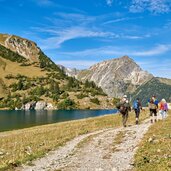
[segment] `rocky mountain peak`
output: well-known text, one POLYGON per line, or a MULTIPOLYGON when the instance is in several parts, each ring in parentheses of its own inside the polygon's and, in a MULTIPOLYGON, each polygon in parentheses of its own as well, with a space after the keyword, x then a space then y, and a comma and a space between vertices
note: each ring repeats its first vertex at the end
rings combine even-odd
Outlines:
POLYGON ((4 34, 0 34, 0 44, 5 47, 13 51, 13 52, 17 52, 20 55, 24 57, 32 62, 38 62, 39 60, 39 56, 38 54, 40 50, 34 42, 20 37, 19 36, 4 34))
POLYGON ((92 66, 87 70, 80 72, 79 73, 77 77, 81 80, 84 81, 87 79, 95 82, 97 86, 102 87, 103 91, 107 94, 112 97, 119 97, 126 93, 130 93, 134 91, 137 87, 141 85, 153 77, 152 75, 147 72, 142 70, 134 61, 134 60, 128 57, 128 56, 124 56, 120 58, 116 58, 98 63, 92 66))

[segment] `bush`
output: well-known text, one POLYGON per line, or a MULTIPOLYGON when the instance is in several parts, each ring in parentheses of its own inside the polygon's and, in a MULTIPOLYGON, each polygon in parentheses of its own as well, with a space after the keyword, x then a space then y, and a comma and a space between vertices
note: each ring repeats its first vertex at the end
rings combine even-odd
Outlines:
POLYGON ((60 96, 61 99, 65 99, 70 96, 69 95, 67 92, 65 92, 60 96))
POLYGON ((99 102, 98 98, 94 98, 89 100, 91 101, 91 102, 96 104, 99 105, 100 105, 100 100, 99 102))
POLYGON ((112 102, 116 107, 116 104, 121 100, 118 98, 113 98, 112 102))
POLYGON ((36 95, 40 97, 41 96, 45 94, 46 90, 43 86, 39 86, 31 90, 29 94, 32 95, 36 95))
POLYGON ((86 94, 81 93, 75 96, 79 99, 83 99, 84 97, 88 97, 88 95, 86 94))
POLYGON ((28 60, 22 56, 20 55, 16 52, 11 51, 11 50, 4 47, 5 46, 0 45, 0 56, 13 62, 19 62, 17 63, 27 62, 28 60))
POLYGON ((66 99, 58 103, 57 107, 59 108, 57 109, 75 109, 76 107, 76 105, 74 101, 69 98, 66 99))
POLYGON ((11 74, 9 74, 4 77, 7 79, 14 79, 16 77, 11 74))

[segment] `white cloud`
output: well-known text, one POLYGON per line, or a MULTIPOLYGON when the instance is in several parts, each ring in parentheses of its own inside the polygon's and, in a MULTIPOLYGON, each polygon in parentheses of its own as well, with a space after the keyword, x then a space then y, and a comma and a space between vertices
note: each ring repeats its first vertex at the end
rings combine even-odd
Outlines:
POLYGON ((151 56, 163 54, 171 50, 171 45, 158 45, 158 46, 153 48, 153 49, 143 51, 137 52, 132 53, 137 56, 151 56))
POLYGON ((55 5, 53 1, 51 0, 31 0, 34 1, 37 5, 42 6, 50 6, 55 5))
POLYGON ((137 61, 137 64, 141 66, 143 69, 148 71, 154 75, 155 76, 160 77, 171 78, 171 68, 170 66, 171 60, 165 59, 163 58, 162 60, 158 61, 158 60, 156 61, 155 59, 151 60, 147 59, 149 60, 145 60, 142 62, 137 61))
POLYGON ((142 19, 144 17, 131 17, 133 18, 129 17, 124 17, 126 18, 120 18, 112 20, 107 21, 103 23, 104 25, 114 23, 125 21, 134 20, 138 19, 142 19))
POLYGON ((94 30, 90 30, 86 28, 82 27, 70 27, 72 28, 68 28, 61 31, 57 31, 59 30, 52 28, 54 29, 50 29, 34 28, 36 29, 40 32, 44 32, 51 34, 53 34, 54 35, 46 39, 40 40, 40 45, 42 49, 52 49, 59 48, 61 45, 62 44, 67 41, 70 40, 78 38, 95 37, 109 37, 113 38, 118 36, 113 33, 109 32, 98 31, 94 30))
POLYGON ((88 60, 61 60, 57 61, 54 63, 62 65, 69 68, 70 68, 85 69, 99 62, 100 61, 88 60))
POLYGON ((129 20, 128 16, 127 18, 121 18, 113 20, 107 21, 103 23, 104 25, 107 24, 115 23, 123 21, 128 21, 129 20))
POLYGON ((113 0, 106 0, 106 2, 108 6, 112 6, 113 2, 113 0))
POLYGON ((74 57, 79 58, 80 56, 83 57, 98 57, 111 56, 109 57, 116 56, 122 56, 126 55, 131 56, 143 57, 147 57, 151 56, 164 54, 169 51, 171 51, 171 45, 159 45, 149 50, 141 50, 140 48, 130 47, 113 47, 109 46, 105 47, 92 49, 88 49, 83 51, 67 52, 60 52, 57 54, 61 55, 59 54, 70 57, 74 57), (131 50, 134 49, 136 50, 131 50))
POLYGON ((130 8, 129 7, 130 12, 136 13, 139 12, 149 11, 153 13, 166 13, 170 12, 171 8, 171 1, 169 0, 132 0, 132 2, 130 8))

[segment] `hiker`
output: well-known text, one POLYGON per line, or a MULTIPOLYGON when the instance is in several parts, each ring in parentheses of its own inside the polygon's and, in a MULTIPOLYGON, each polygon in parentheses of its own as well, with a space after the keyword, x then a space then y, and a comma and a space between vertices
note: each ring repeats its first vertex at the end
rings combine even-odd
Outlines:
POLYGON ((157 121, 157 116, 158 102, 155 97, 154 95, 149 101, 148 106, 150 111, 151 123, 153 123, 153 119, 156 123, 157 121))
POLYGON ((153 95, 152 98, 157 107, 158 107, 158 105, 159 101, 157 99, 155 95, 153 95))
POLYGON ((139 98, 137 98, 133 103, 133 108, 135 112, 136 120, 136 124, 140 123, 139 122, 140 109, 141 110, 142 110, 142 106, 139 98))
POLYGON ((168 106, 166 100, 164 99, 162 99, 159 104, 159 113, 161 114, 163 121, 167 116, 168 106))
POLYGON ((118 102, 116 106, 122 116, 122 122, 124 127, 126 127, 126 123, 128 118, 128 114, 130 110, 131 112, 131 108, 129 102, 127 98, 127 95, 124 95, 122 99, 121 99, 119 103, 118 102))

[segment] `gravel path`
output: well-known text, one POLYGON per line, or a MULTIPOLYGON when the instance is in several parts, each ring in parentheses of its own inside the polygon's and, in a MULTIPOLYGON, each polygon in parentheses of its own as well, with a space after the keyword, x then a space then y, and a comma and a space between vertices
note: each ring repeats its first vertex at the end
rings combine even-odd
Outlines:
POLYGON ((142 124, 138 125, 134 125, 126 128, 108 129, 80 136, 67 143, 64 147, 61 147, 57 150, 49 153, 44 157, 33 162, 31 166, 24 166, 18 170, 29 171, 54 171, 52 170, 61 171, 120 171, 127 171, 132 170, 133 157, 137 148, 137 146, 145 133, 147 132, 150 125, 151 125, 149 119, 143 122, 142 124), (124 136, 121 143, 117 144, 114 143, 116 135, 118 135, 118 133, 122 133, 124 136))

